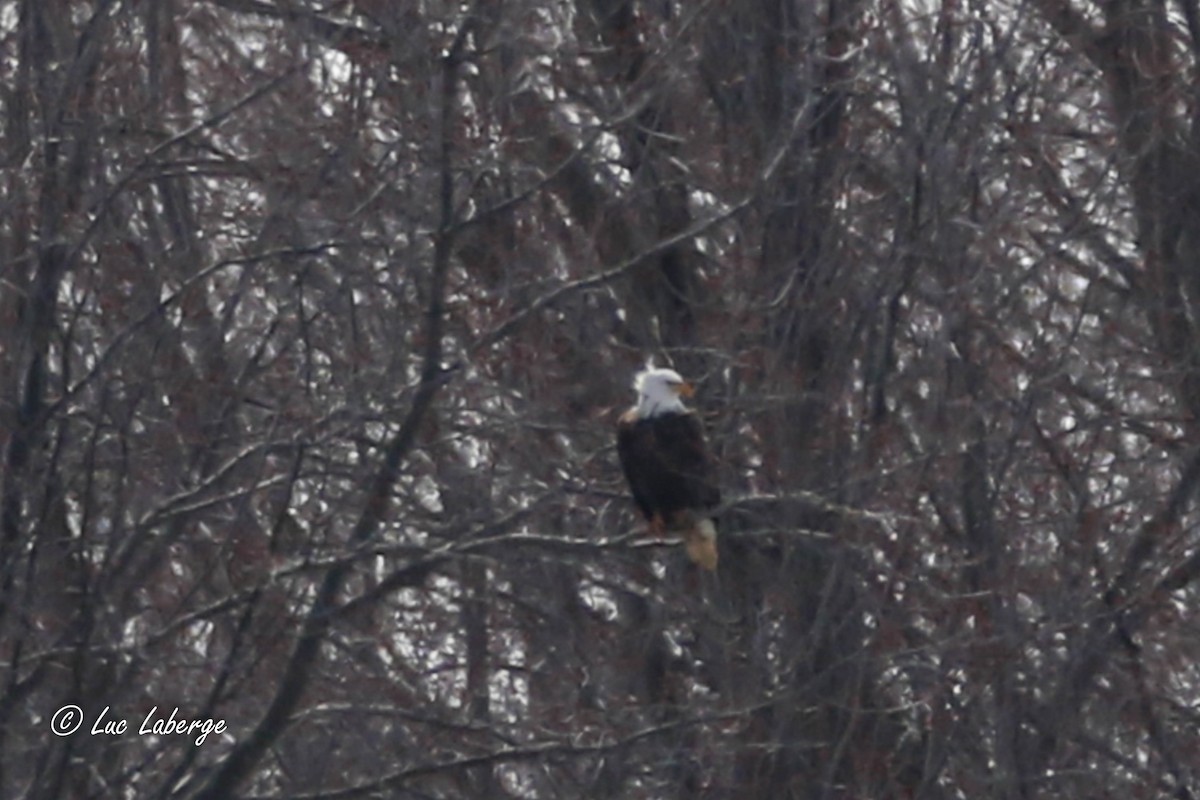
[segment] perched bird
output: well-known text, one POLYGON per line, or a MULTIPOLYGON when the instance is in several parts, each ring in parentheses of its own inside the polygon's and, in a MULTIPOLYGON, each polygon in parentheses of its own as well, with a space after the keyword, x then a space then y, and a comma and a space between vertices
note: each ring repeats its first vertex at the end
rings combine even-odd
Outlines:
POLYGON ((634 499, 655 534, 673 533, 682 535, 688 555, 694 563, 707 570, 715 570, 717 563, 716 530, 713 515, 720 502, 720 493, 714 478, 713 462, 707 447, 701 422, 683 403, 682 398, 692 396, 694 389, 675 370, 646 367, 633 381, 638 403, 619 418, 617 437, 618 455, 634 499))

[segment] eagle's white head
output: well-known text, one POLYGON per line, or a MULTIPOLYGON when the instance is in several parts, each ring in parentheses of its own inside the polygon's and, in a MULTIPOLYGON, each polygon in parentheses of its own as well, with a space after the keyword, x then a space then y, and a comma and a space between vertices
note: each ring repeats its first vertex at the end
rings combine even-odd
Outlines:
POLYGON ((681 398, 693 396, 694 388, 672 369, 647 367, 644 371, 637 374, 634 381, 634 388, 638 396, 636 414, 638 418, 643 419, 666 413, 678 413, 686 411, 681 398))

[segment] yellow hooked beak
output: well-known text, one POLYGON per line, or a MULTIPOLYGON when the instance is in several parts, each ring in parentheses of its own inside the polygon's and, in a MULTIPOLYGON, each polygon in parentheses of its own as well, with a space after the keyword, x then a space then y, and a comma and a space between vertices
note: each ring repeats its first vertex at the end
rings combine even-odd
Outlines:
POLYGON ((677 385, 676 389, 678 394, 682 397, 687 398, 693 397, 695 390, 694 386, 686 381, 677 385))

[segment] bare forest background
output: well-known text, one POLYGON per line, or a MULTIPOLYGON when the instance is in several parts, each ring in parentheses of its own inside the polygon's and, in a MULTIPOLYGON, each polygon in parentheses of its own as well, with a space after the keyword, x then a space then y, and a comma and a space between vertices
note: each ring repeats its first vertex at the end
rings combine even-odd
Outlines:
POLYGON ((1195 0, 560 0, 91 0, 7 0, 0 16, 0 798, 1195 798, 1200 793, 1200 17, 1195 0), (693 378, 726 497, 719 573, 700 575, 673 542, 648 539, 617 469, 612 429, 647 355, 693 378), (205 741, 135 732, 153 707, 228 725, 205 741), (74 735, 53 734, 54 711, 74 703, 87 719, 74 735), (93 736, 89 729, 105 707, 131 731, 93 736))

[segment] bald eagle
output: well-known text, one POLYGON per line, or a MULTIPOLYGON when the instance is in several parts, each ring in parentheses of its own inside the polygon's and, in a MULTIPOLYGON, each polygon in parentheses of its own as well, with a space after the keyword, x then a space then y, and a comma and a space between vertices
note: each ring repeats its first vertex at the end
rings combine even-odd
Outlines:
POLYGON ((617 446, 619 458, 636 504, 656 534, 668 532, 682 534, 688 555, 694 563, 707 570, 714 570, 717 564, 716 531, 713 515, 720 502, 720 493, 714 479, 712 462, 699 419, 683 405, 682 398, 692 396, 693 388, 674 370, 648 368, 635 377, 634 387, 638 397, 636 405, 623 414, 618 421, 617 446))

